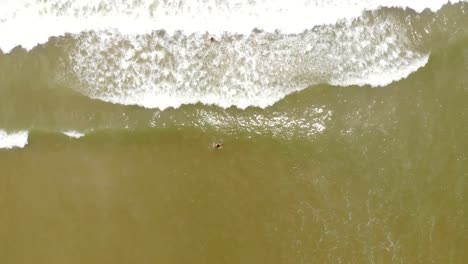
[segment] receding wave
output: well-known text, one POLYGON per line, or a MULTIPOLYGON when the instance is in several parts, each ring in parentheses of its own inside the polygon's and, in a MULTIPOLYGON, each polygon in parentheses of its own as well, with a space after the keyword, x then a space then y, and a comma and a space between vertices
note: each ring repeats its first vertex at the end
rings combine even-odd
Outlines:
POLYGON ((28 143, 28 131, 11 132, 9 133, 3 130, 0 130, 0 149, 6 149, 21 148, 25 147, 28 143))

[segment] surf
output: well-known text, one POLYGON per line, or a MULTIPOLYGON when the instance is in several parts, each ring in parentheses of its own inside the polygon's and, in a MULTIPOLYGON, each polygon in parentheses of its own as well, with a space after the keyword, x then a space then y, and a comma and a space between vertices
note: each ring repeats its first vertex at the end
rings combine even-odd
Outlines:
POLYGON ((210 35, 206 33, 190 33, 176 32, 171 34, 163 30, 141 35, 127 35, 111 30, 95 32, 85 32, 75 36, 76 42, 73 49, 68 52, 71 70, 63 75, 74 76, 79 80, 74 86, 75 90, 92 98, 116 104, 131 105, 160 109, 177 108, 182 105, 199 103, 227 108, 234 106, 241 109, 252 107, 267 108, 292 93, 320 83, 326 83, 338 86, 363 85, 381 87, 404 78, 426 64, 430 54, 417 48, 407 28, 393 16, 381 16, 368 13, 358 20, 331 25, 319 26, 298 34, 287 34, 280 32, 252 31, 249 35, 225 33, 213 44, 210 40, 210 35))
POLYGON ((344 87, 355 85, 377 87, 384 87, 393 82, 404 79, 427 64, 431 51, 426 42, 431 39, 432 22, 417 22, 422 11, 427 21, 435 21, 437 14, 424 11, 430 9, 436 12, 447 1, 415 1, 407 4, 402 1, 331 1, 326 4, 316 1, 296 1, 289 3, 279 0, 262 2, 246 1, 207 1, 203 4, 191 1, 139 1, 129 4, 122 1, 89 1, 85 2, 65 1, 12 1, 2 2, 0 29, 1 36, 0 47, 7 52, 17 45, 29 49, 43 43, 63 53, 53 81, 87 97, 109 103, 123 105, 134 105, 146 108, 163 110, 198 103, 226 108, 233 107, 244 109, 251 107, 268 108, 291 94, 321 83, 344 87), (213 43, 209 39, 214 36, 218 41, 213 43), (394 10, 383 7, 399 7, 394 10), (59 36, 51 41, 50 36, 59 36), (196 19, 206 19, 205 23, 196 19))
MULTIPOLYGON (((342 19, 347 19, 356 17, 366 10, 373 10, 383 7, 392 7, 411 8, 419 12, 427 8, 435 11, 449 1, 443 0, 424 1, 382 0, 377 1, 365 0, 334 0, 325 2, 317 0, 299 0, 295 1, 281 0, 257 1, 240 0, 230 1, 183 1, 179 0, 167 1, 144 0, 131 2, 123 1, 99 0, 92 1, 50 0, 43 1, 37 0, 17 0, 13 1, 1 1, 0 6, 0 49, 6 52, 19 45, 27 49, 46 42, 50 36, 59 36, 67 33, 76 34, 84 31, 113 29, 126 34, 143 34, 156 30, 163 29, 171 32, 179 30, 190 33, 207 31, 214 34, 225 32, 249 33, 254 27, 268 31, 280 30, 286 33, 297 33, 318 25, 333 24, 342 19)), ((460 1, 450 1, 454 3, 460 1)))
POLYGON ((28 131, 8 132, 4 130, 0 130, 0 149, 5 149, 24 148, 28 143, 28 131))

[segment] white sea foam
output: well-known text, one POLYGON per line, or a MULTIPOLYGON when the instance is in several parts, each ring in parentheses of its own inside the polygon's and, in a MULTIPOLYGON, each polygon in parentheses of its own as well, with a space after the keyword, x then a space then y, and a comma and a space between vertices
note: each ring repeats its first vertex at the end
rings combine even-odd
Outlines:
POLYGON ((128 36, 116 31, 86 32, 77 36, 76 48, 70 52, 71 74, 76 76, 81 83, 74 88, 89 97, 117 104, 132 105, 162 109, 195 103, 212 104, 225 108, 235 106, 242 109, 251 106, 264 108, 273 104, 291 93, 319 83, 329 83, 335 85, 361 85, 384 86, 394 81, 404 78, 427 63, 428 55, 411 49, 410 30, 399 21, 391 17, 368 16, 352 22, 342 22, 336 25, 325 25, 297 34, 285 34, 278 32, 253 32, 248 35, 238 35, 226 33, 217 40, 221 42, 210 43, 208 34, 198 33, 193 34, 154 32, 150 34, 128 36))
POLYGON ((419 11, 428 8, 436 10, 449 1, 445 0, 336 0, 325 1, 321 0, 271 0, 263 1, 241 0, 207 0, 203 1, 183 0, 143 0, 139 1, 107 0, 4 0, 0 2, 0 48, 5 52, 9 52, 14 46, 21 45, 28 50, 39 43, 45 43, 50 36, 56 36, 68 33, 76 33, 93 30, 114 29, 126 34, 143 34, 159 29, 163 29, 167 31, 182 30, 186 32, 203 32, 208 31, 212 33, 229 32, 248 33, 255 27, 269 31, 278 29, 288 33, 297 33, 317 25, 333 23, 341 19, 359 16, 363 10, 373 10, 384 6, 409 7, 419 11))
POLYGON ((445 4, 447 0, 329 0, 266 0, 262 1, 242 0, 206 0, 202 1, 182 0, 163 1, 153 0, 130 1, 116 0, 5 0, 0 2, 0 48, 7 52, 17 45, 30 49, 39 43, 45 43, 49 37, 70 33, 75 40, 69 51, 68 66, 63 79, 74 78, 78 80, 74 89, 92 98, 112 103, 162 109, 195 103, 212 104, 225 107, 235 106, 242 109, 251 106, 266 108, 291 93, 319 83, 328 83, 341 86, 352 85, 383 86, 406 77, 428 62, 428 54, 420 52, 412 41, 412 29, 395 17, 363 14, 363 10, 374 10, 380 7, 409 7, 419 11, 429 8, 435 11, 445 4), (220 42, 209 43, 213 33, 220 42), (252 32, 252 28, 260 28, 262 32, 252 32))
POLYGON ((429 59, 429 55, 424 55, 426 56, 421 56, 411 61, 406 60, 402 60, 398 61, 398 64, 388 65, 389 64, 377 65, 373 69, 368 69, 358 74, 352 73, 345 73, 344 75, 336 77, 336 78, 330 81, 330 84, 340 86, 345 86, 356 85, 360 86, 369 85, 376 87, 382 87, 387 85, 393 82, 398 81, 408 76, 412 73, 425 66, 429 59))
POLYGON ((21 148, 25 147, 28 143, 28 131, 22 131, 9 133, 3 130, 0 130, 0 149, 6 149, 21 148))
POLYGON ((77 139, 81 138, 85 136, 85 134, 80 132, 74 131, 65 131, 62 133, 71 138, 77 139))

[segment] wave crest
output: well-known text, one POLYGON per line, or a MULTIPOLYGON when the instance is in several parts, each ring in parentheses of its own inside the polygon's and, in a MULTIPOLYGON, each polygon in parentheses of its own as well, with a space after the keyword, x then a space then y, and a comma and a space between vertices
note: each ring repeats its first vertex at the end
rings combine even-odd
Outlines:
POLYGON ((9 133, 3 130, 0 130, 0 149, 24 148, 28 143, 28 131, 22 131, 11 133, 9 133))

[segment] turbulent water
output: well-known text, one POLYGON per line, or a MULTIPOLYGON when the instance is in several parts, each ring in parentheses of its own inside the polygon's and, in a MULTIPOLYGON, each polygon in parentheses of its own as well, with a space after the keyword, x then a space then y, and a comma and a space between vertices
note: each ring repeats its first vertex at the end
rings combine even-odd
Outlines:
POLYGON ((258 1, 118 0, 0 0, 0 226, 0 262, 5 263, 417 263, 468 263, 467 191, 468 163, 468 2, 463 1, 271 0, 258 1), (214 143, 222 143, 223 149, 213 150, 214 143))

